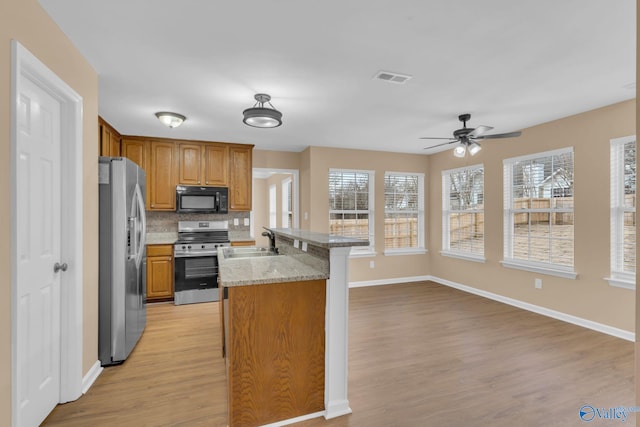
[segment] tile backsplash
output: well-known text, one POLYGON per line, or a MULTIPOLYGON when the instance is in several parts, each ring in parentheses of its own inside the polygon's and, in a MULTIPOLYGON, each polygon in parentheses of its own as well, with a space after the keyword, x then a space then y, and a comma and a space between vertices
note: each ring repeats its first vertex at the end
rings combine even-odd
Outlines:
POLYGON ((230 212, 227 214, 179 214, 174 212, 146 211, 147 217, 147 233, 160 233, 177 232, 178 221, 194 221, 203 220, 216 221, 229 220, 229 234, 231 239, 244 239, 250 237, 250 227, 244 225, 245 218, 250 220, 250 212, 230 212), (238 218, 238 225, 234 226, 234 219, 238 218))

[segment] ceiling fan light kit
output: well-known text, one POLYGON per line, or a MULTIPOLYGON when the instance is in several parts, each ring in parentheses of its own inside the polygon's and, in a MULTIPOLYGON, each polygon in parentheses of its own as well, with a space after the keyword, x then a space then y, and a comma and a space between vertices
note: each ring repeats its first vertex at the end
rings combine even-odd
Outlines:
POLYGON ((280 126, 282 123, 282 113, 276 109, 270 102, 271 98, 269 94, 256 94, 254 97, 256 101, 253 107, 243 110, 243 122, 249 126, 260 128, 272 128, 280 126), (265 106, 266 103, 270 105, 270 108, 265 106))
POLYGON ((186 120, 185 116, 177 113, 169 112, 156 112, 155 115, 161 123, 165 125, 170 128, 174 128, 179 126, 186 120))
POLYGON ((467 150, 472 157, 481 151, 482 147, 476 140, 480 140, 517 137, 521 135, 521 131, 517 131, 508 133, 485 135, 485 132, 490 131, 494 127, 486 126, 479 126, 475 128, 466 128, 466 122, 471 119, 471 114, 462 114, 458 116, 459 121, 463 122, 463 127, 453 132, 453 138, 427 137, 423 137, 420 139, 446 139, 449 141, 426 148, 424 149, 430 149, 450 144, 457 143, 453 151, 454 156, 461 158, 466 156, 467 150))
POLYGON ((455 147, 453 151, 454 156, 460 158, 465 157, 466 153, 466 149, 465 145, 461 143, 461 144, 455 147))

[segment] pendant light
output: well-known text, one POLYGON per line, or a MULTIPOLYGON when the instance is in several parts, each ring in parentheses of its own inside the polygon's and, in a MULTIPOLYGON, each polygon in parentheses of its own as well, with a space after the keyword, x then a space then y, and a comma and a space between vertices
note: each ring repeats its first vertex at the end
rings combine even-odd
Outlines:
POLYGON ((174 128, 179 126, 186 120, 185 116, 177 113, 169 112, 157 112, 155 114, 159 121, 165 125, 170 128, 174 128))
POLYGON ((466 153, 466 147, 464 143, 461 143, 455 147, 453 151, 454 156, 460 158, 465 157, 466 153))
POLYGON ((249 126, 261 128, 272 128, 280 126, 282 123, 282 113, 273 106, 270 101, 271 97, 267 94, 256 94, 254 97, 256 101, 253 107, 243 110, 243 122, 249 126), (265 103, 269 104, 271 108, 265 107, 265 103))

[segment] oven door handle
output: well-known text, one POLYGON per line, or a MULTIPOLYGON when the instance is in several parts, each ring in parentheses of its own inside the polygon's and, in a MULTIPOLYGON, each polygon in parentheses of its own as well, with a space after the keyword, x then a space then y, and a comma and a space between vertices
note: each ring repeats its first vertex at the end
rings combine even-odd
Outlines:
POLYGON ((175 254, 174 252, 174 258, 193 258, 200 257, 204 258, 209 257, 217 257, 217 252, 213 252, 215 253, 210 253, 202 254, 204 253, 192 254, 175 254))

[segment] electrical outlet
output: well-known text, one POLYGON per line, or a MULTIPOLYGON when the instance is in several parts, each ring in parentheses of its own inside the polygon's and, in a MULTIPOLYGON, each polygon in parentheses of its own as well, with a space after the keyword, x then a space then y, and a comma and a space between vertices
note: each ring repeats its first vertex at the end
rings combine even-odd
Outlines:
POLYGON ((303 241, 302 244, 302 251, 307 252, 308 245, 307 242, 303 241))
POLYGON ((373 269, 375 267, 375 263, 372 259, 369 264, 370 269, 373 269))
POLYGON ((249 226, 250 224, 250 219, 248 218, 244 218, 244 226, 249 226))
POLYGON ((295 238, 293 244, 294 248, 299 248, 299 241, 296 239, 295 238))
POLYGON ((538 278, 535 278, 534 283, 536 289, 541 289, 542 287, 542 279, 538 278))
POLYGON ((234 226, 238 226, 239 224, 239 220, 238 218, 234 218, 233 221, 234 226))

